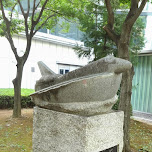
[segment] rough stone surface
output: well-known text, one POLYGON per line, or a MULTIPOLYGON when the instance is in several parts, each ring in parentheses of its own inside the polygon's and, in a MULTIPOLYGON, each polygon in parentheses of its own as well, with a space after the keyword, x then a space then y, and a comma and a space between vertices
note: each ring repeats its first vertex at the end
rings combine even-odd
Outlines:
POLYGON ((112 147, 118 145, 119 152, 122 152, 123 142, 123 116, 124 118, 123 112, 113 112, 106 114, 92 116, 88 117, 70 114, 55 111, 36 107, 34 108, 33 141, 33 152, 98 152, 112 147))
POLYGON ((117 75, 118 74, 110 73, 112 74, 108 74, 96 75, 92 77, 85 78, 58 84, 45 89, 39 91, 32 95, 33 102, 37 104, 38 100, 45 101, 53 103, 62 103, 81 102, 85 102, 102 101, 113 98, 116 95, 117 91, 119 88, 121 80, 121 74, 117 75))
POLYGON ((116 101, 117 97, 116 96, 117 91, 119 88, 121 80, 121 74, 117 75, 118 74, 110 73, 112 74, 99 75, 89 78, 72 81, 62 84, 53 86, 40 91, 32 95, 32 101, 38 106, 53 110, 72 113, 84 113, 85 105, 86 107, 85 114, 87 111, 88 115, 92 115, 94 111, 95 112, 101 113, 106 112, 111 109, 111 108, 116 101), (99 107, 103 106, 101 107, 103 108, 95 108, 99 106, 99 107))
POLYGON ((35 90, 40 90, 49 86, 59 77, 62 75, 54 73, 48 66, 47 66, 41 61, 39 61, 38 64, 42 77, 38 80, 35 86, 35 90))
POLYGON ((110 56, 109 56, 96 61, 91 63, 81 68, 77 69, 62 76, 58 76, 53 72, 44 64, 40 62, 39 63, 40 70, 42 74, 42 78, 36 83, 36 87, 39 91, 31 95, 32 100, 37 106, 45 108, 62 112, 77 114, 86 115, 90 116, 91 115, 104 113, 110 111, 112 106, 116 101, 116 94, 120 86, 122 75, 121 73, 131 68, 132 64, 128 61, 110 56), (48 87, 46 86, 51 85, 48 87))
POLYGON ((87 102, 87 105, 86 102, 81 102, 81 105, 79 102, 65 103, 51 103, 45 102, 41 102, 37 105, 43 105, 40 107, 46 107, 44 108, 54 110, 56 111, 68 113, 72 114, 76 114, 84 116, 88 116, 100 114, 105 113, 111 110, 112 107, 116 102, 118 98, 116 95, 115 97, 108 100, 106 100, 102 102, 99 101, 95 102, 87 102))
POLYGON ((36 91, 37 91, 44 88, 51 86, 56 84, 74 79, 88 76, 94 74, 105 73, 121 73, 131 68, 132 64, 129 61, 118 58, 116 58, 112 56, 109 56, 105 57, 89 64, 83 67, 70 72, 64 75, 60 76, 57 75, 45 65, 43 63, 39 62, 40 72, 41 70, 42 78, 38 81, 36 83, 36 88, 35 86, 36 91), (44 77, 45 75, 48 76, 50 72, 50 78, 48 77, 44 77))

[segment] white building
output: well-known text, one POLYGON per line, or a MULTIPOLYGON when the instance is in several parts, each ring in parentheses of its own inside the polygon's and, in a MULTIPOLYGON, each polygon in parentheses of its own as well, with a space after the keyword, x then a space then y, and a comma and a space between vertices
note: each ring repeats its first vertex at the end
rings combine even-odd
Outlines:
MULTIPOLYGON (((36 36, 33 39, 30 53, 27 61, 24 68, 23 75, 22 84, 22 88, 34 88, 35 82, 41 77, 37 64, 38 61, 42 61, 51 68, 54 72, 63 74, 70 71, 87 64, 88 60, 83 58, 84 59, 79 59, 75 52, 73 48, 76 44, 76 43, 80 43, 80 42, 73 40, 56 36, 46 33, 38 32, 36 36)), ((12 80, 15 78, 16 72, 16 61, 14 55, 6 38, 2 37, 0 37, 0 47, 1 51, 0 58, 0 67, 1 71, 0 80, 0 88, 13 88, 12 80)), ((22 35, 18 35, 14 36, 14 39, 15 45, 19 51, 19 55, 22 55, 23 50, 25 50, 26 42, 26 40, 24 34, 20 34, 22 35)))
POLYGON ((144 20, 146 25, 145 28, 145 46, 141 52, 141 55, 143 52, 143 54, 147 53, 151 53, 152 51, 152 23, 151 25, 152 19, 152 5, 149 1, 149 3, 147 3, 142 13, 141 12, 141 17, 142 15, 145 19, 144 20))
MULTIPOLYGON (((80 39, 81 33, 77 29, 75 24, 73 24, 70 29, 69 33, 65 33, 59 32, 59 27, 57 26, 54 34, 56 35, 52 35, 49 30, 43 29, 33 38, 31 50, 29 57, 25 65, 23 73, 22 86, 22 88, 34 88, 35 82, 37 80, 40 78, 40 73, 37 64, 38 61, 42 61, 50 67, 54 72, 59 73, 63 73, 63 74, 67 72, 75 69, 84 65, 88 63, 88 59, 84 58, 80 60, 73 49, 76 43, 80 43, 80 41, 75 41, 80 39)), ((0 80, 0 88, 13 88, 12 80, 15 78, 16 72, 16 61, 14 57, 14 55, 6 38, 2 37, 0 37, 0 47, 1 51, 0 58, 0 67, 1 71, 0 80)), ((141 53, 147 53, 152 52, 152 41, 151 37, 152 31, 152 26, 151 22, 152 18, 152 5, 148 4, 147 4, 142 14, 145 18, 146 23, 145 34, 146 42, 145 47, 141 53)), ((24 34, 20 34, 20 35, 14 37, 15 46, 17 47, 20 55, 22 55, 22 51, 26 50, 25 49, 26 41, 24 34)), ((26 4, 24 1, 22 2, 26 4)))

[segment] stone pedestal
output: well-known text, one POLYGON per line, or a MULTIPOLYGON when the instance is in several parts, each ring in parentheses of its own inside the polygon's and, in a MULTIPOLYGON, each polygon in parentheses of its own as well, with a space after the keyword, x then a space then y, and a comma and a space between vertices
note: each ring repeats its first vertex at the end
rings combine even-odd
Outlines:
POLYGON ((33 152, 100 152, 115 146, 117 146, 118 152, 122 152, 123 142, 123 122, 124 116, 123 112, 113 112, 105 114, 90 116, 83 116, 54 111, 37 107, 34 108, 33 141, 33 152))

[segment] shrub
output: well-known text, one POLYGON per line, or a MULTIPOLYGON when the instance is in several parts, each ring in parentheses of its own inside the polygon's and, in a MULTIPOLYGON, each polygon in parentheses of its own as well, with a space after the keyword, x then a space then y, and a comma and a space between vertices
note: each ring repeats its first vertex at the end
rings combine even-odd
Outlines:
MULTIPOLYGON (((6 109, 11 108, 11 109, 13 108, 14 98, 14 90, 12 89, 0 89, 0 109, 6 109)), ((22 92, 21 95, 21 107, 24 108, 31 108, 35 105, 34 104, 31 100, 29 95, 35 91, 32 89, 22 89, 21 92, 22 92)))

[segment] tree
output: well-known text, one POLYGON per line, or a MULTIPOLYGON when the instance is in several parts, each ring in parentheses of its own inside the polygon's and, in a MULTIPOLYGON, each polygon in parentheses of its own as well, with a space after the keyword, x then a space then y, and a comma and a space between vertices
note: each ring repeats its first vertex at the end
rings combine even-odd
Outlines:
MULTIPOLYGON (((118 49, 118 57, 128 60, 130 60, 129 50, 129 46, 131 33, 132 28, 135 22, 141 13, 144 8, 145 4, 146 4, 147 0, 142 0, 140 5, 140 3, 139 0, 131 0, 130 9, 123 23, 120 34, 117 34, 114 28, 115 18, 114 19, 114 14, 110 0, 105 0, 105 4, 107 9, 108 15, 107 25, 104 28, 104 29, 110 38, 116 45, 118 49)), ((119 109, 124 111, 124 119, 125 117, 124 124, 124 146, 123 151, 126 152, 130 152, 130 141, 129 137, 130 119, 130 111, 131 99, 132 81, 134 73, 134 70, 132 66, 132 69, 127 71, 123 73, 121 85, 120 101, 119 105, 119 109)))
POLYGON ((16 66, 17 70, 15 79, 12 81, 14 86, 14 100, 13 117, 20 117, 21 115, 21 84, 22 80, 23 68, 26 62, 30 52, 31 47, 32 39, 36 33, 36 32, 45 27, 50 28, 48 29, 53 29, 59 19, 59 17, 70 18, 74 18, 78 12, 82 11, 85 4, 83 0, 80 1, 78 0, 27 0, 25 1, 27 5, 27 9, 25 9, 22 0, 0 0, 0 8, 1 12, 0 17, 0 35, 6 37, 10 45, 15 57, 17 64, 16 66), (16 34, 20 34, 18 33, 22 31, 25 31, 26 42, 26 47, 23 56, 19 56, 17 52, 17 48, 14 43, 13 39, 13 35, 16 34), (19 8, 19 13, 16 9, 16 6, 20 7, 19 8), (7 11, 3 9, 7 9, 9 11, 7 11))
MULTIPOLYGON (((114 54, 114 57, 118 55, 117 47, 115 43, 109 38, 107 34, 103 29, 103 28, 107 23, 107 13, 105 5, 101 5, 97 2, 100 0, 96 0, 88 4, 87 7, 86 12, 80 16, 79 15, 79 19, 80 27, 79 25, 80 30, 84 32, 82 36, 81 40, 88 49, 84 50, 81 46, 76 46, 75 49, 79 57, 89 57, 93 54, 93 59, 94 61, 106 56, 109 54, 114 54)), ((135 23, 132 29, 131 35, 131 39, 129 44, 129 48, 131 56, 134 60, 131 60, 134 65, 135 61, 135 58, 137 54, 144 46, 144 32, 145 24, 143 21, 143 17, 139 17, 135 23)), ((123 10, 124 11, 118 12, 115 11, 115 21, 114 28, 119 35, 121 30, 121 29, 123 21, 124 21, 127 14, 127 13, 126 6, 122 6, 123 10)), ((114 6, 117 7, 119 6, 114 6)))
MULTIPOLYGON (((141 0, 141 4, 139 0, 130 0, 132 1, 124 0, 115 1, 105 0, 103 5, 99 5, 101 1, 97 0, 87 7, 88 13, 90 16, 90 18, 84 19, 84 15, 79 18, 81 23, 82 27, 86 33, 84 38, 86 46, 90 48, 88 52, 78 48, 78 53, 81 57, 82 55, 86 56, 90 55, 93 47, 93 53, 95 57, 94 60, 104 56, 110 53, 114 54, 121 58, 131 61, 131 57, 130 53, 134 53, 137 51, 129 51, 132 50, 137 50, 143 47, 143 36, 140 40, 136 38, 136 43, 141 44, 139 48, 136 48, 137 45, 133 45, 135 35, 141 33, 142 27, 142 23, 139 18, 138 23, 136 21, 141 13, 147 1, 148 0, 141 0), (120 18, 119 13, 118 15, 116 9, 122 9, 122 6, 127 6, 128 11, 126 13, 123 18, 120 18), (139 26, 140 23, 140 30, 134 26, 135 22, 139 26), (104 11, 106 7, 106 12, 104 11), (101 20, 100 18, 101 15, 101 20), (132 39, 131 37, 132 34, 132 39)), ((130 113, 131 99, 132 81, 134 73, 133 66, 132 69, 127 71, 123 73, 121 87, 120 98, 119 109, 124 111, 124 145, 123 152, 131 152, 130 145, 129 131, 130 125, 130 113)))

